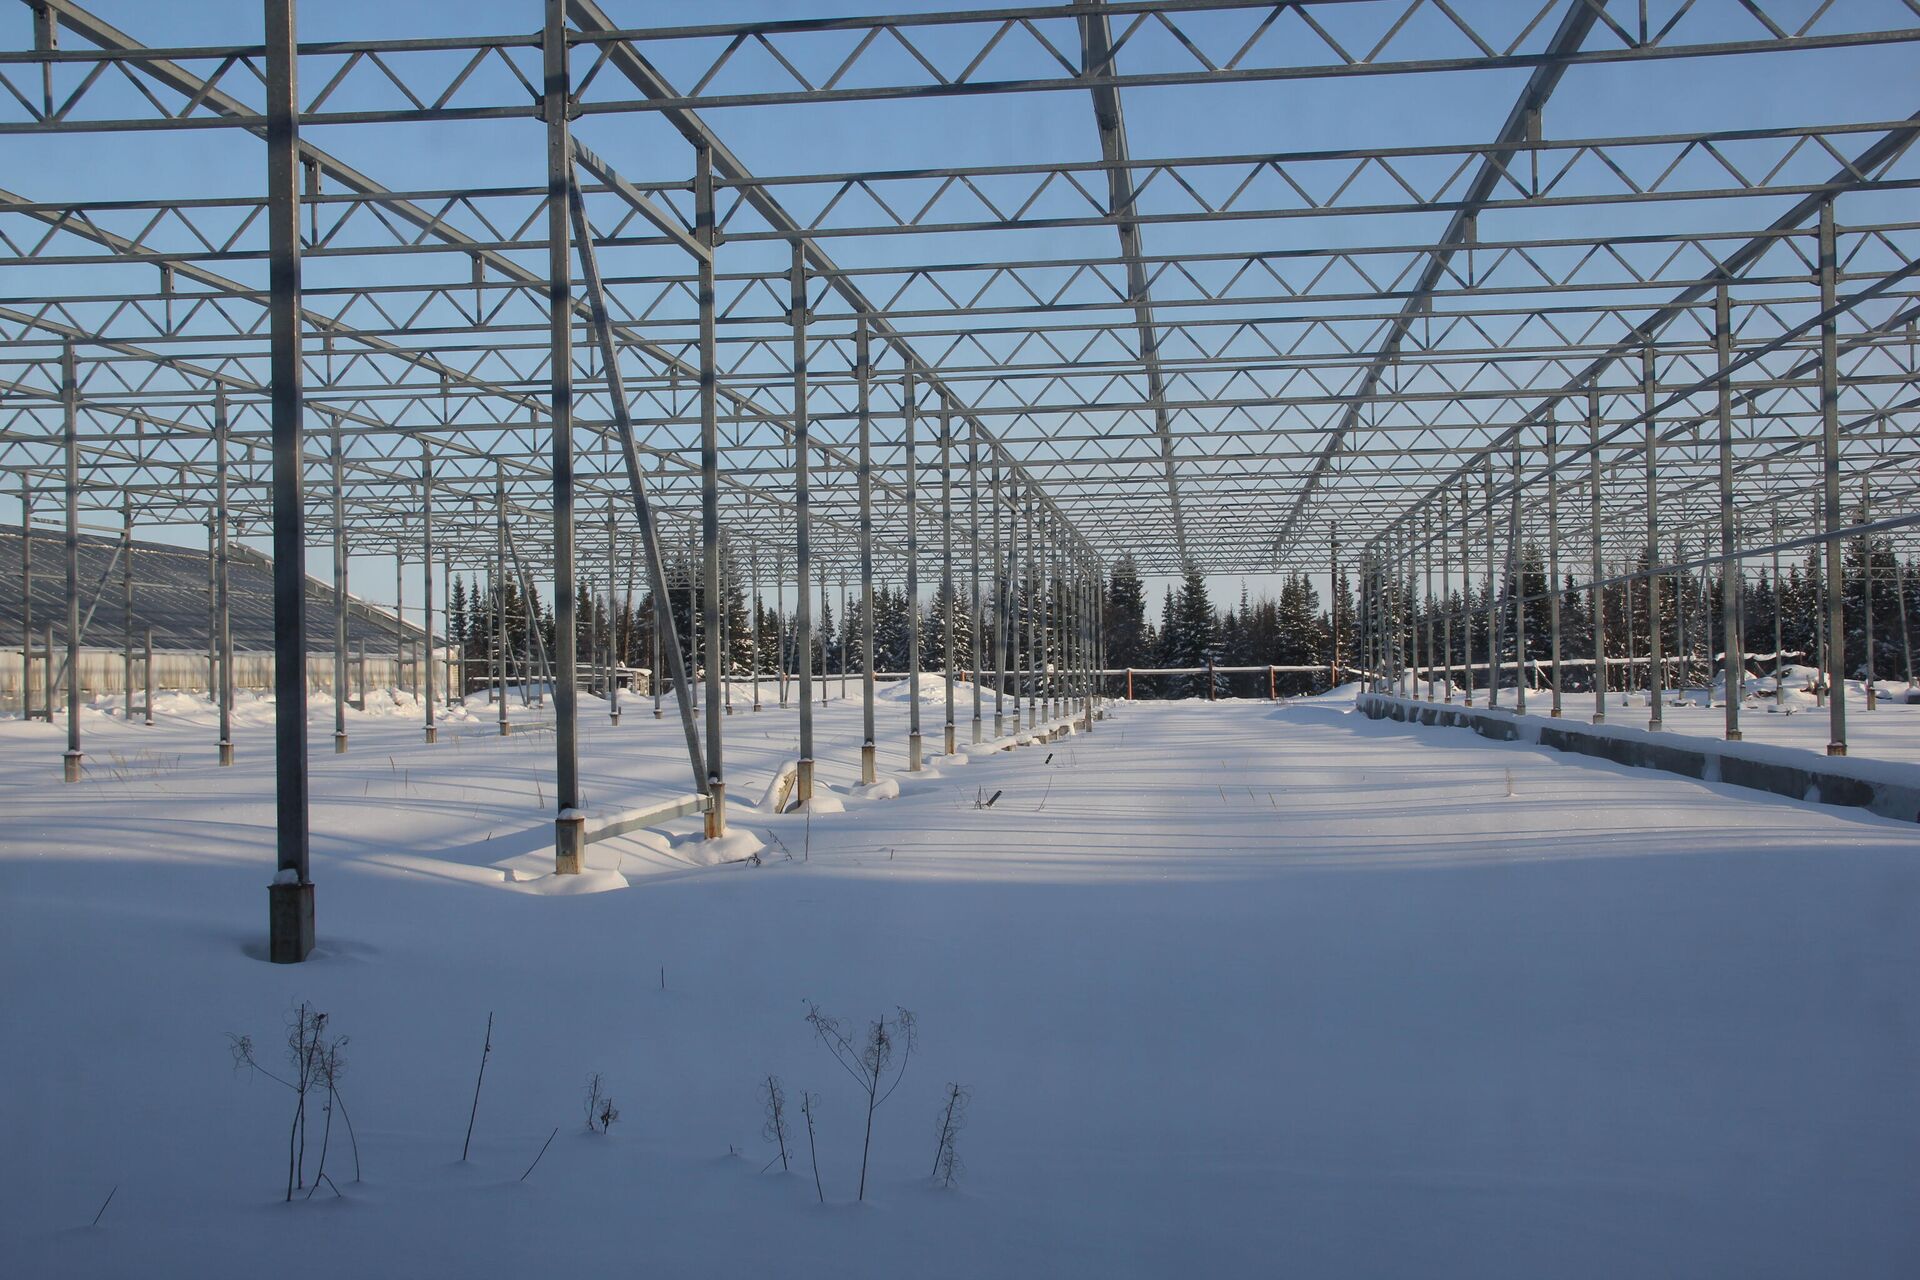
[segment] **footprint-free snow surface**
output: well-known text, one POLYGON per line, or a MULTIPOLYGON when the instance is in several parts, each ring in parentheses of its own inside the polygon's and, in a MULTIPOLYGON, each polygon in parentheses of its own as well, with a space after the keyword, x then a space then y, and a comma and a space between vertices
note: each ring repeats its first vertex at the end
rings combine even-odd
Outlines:
MULTIPOLYGON (((905 701, 881 699, 882 766, 898 797, 855 795, 859 705, 837 700, 820 713, 822 776, 835 793, 814 817, 733 810, 738 839, 716 854, 686 822, 591 847, 589 876, 550 877, 551 738, 536 730, 500 739, 481 706, 427 747, 407 713, 353 716, 351 752, 330 753, 331 707, 315 708, 312 824, 321 949, 300 967, 262 961, 273 815, 267 709, 241 709, 238 764, 217 769, 205 708, 173 705, 150 730, 88 713, 86 780, 60 784, 61 726, 0 723, 0 1271, 10 1276, 915 1276, 1803 1277, 1920 1275, 1920 827, 1432 729, 1366 721, 1341 702, 1130 704, 1083 736, 904 772, 905 701), (284 1204, 292 1095, 231 1062, 228 1034, 251 1035, 263 1065, 279 1072, 288 1010, 304 1000, 349 1040, 341 1085, 362 1174, 336 1118, 319 1193, 284 1204), (866 1114, 859 1092, 803 1021, 809 1001, 858 1025, 905 1006, 920 1030, 900 1086, 874 1115, 866 1203, 855 1203, 866 1114), (955 1186, 935 1185, 936 1121, 950 1081, 972 1090, 955 1186), (790 1171, 762 1132, 767 1076, 783 1081, 790 1119, 790 1171), (597 1072, 620 1110, 609 1136, 586 1132, 582 1089, 597 1072), (488 1013, 494 1030, 467 1161, 460 1161, 488 1013), (821 1204, 799 1104, 813 1094, 821 1204)), ((582 749, 589 805, 611 811, 689 789, 679 725, 641 703, 615 728, 590 703, 582 749)), ((731 795, 754 802, 792 751, 795 712, 741 703, 726 725, 731 795)), ((312 1178, 325 1115, 313 1104, 305 1162, 312 1178)), ((931 750, 944 717, 936 694, 925 715, 931 750)))

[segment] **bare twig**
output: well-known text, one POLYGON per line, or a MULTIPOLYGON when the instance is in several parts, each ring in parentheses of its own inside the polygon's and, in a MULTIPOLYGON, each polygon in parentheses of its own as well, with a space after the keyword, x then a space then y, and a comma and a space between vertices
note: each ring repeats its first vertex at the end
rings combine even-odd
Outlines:
POLYGON ((472 1132, 477 1114, 477 1106, 484 1077, 485 1068, 491 1049, 491 1029, 494 1015, 491 1010, 489 1013, 481 1063, 476 1080, 476 1085, 470 1110, 469 1125, 463 1145, 462 1162, 468 1159, 472 1132))
POLYGON ((520 1181, 525 1181, 528 1176, 538 1164, 558 1132, 558 1126, 556 1126, 540 1150, 535 1159, 523 1173, 520 1181))
POLYGON ((97 1227, 117 1191, 117 1184, 115 1184, 92 1221, 89 1227, 97 1227))

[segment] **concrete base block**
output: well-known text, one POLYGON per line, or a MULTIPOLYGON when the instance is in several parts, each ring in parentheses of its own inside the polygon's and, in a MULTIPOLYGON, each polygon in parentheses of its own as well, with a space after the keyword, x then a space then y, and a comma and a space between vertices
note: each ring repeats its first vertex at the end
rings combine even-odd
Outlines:
POLYGON ((269 959, 276 964, 300 963, 308 957, 315 945, 314 886, 311 882, 270 885, 270 932, 269 959))
POLYGON ((620 714, 617 710, 610 713, 610 722, 613 726, 617 726, 620 722, 620 714))
POLYGON ((555 844, 556 854, 555 873, 559 875, 579 874, 584 868, 585 832, 585 815, 560 817, 556 819, 555 844))
POLYGON ((815 762, 811 759, 803 758, 797 761, 794 789, 794 803, 796 807, 807 803, 813 798, 814 790, 815 762))
POLYGON ((437 726, 427 726, 424 731, 425 741, 428 744, 433 744, 437 742, 437 726))
POLYGON ((501 721, 499 724, 499 736, 507 736, 510 731, 510 727, 507 721, 501 721))
POLYGON ((908 740, 908 768, 910 772, 918 772, 923 770, 923 739, 920 733, 911 733, 908 740))
POLYGON ((1004 736, 1005 732, 1004 721, 1004 713, 996 713, 994 717, 994 737, 997 738, 1004 736))
POLYGON ((218 744, 218 765, 223 766, 231 766, 234 761, 234 747, 232 741, 223 741, 218 744))
POLYGON ((863 785, 874 785, 877 781, 876 745, 872 743, 863 743, 861 750, 861 781, 863 785))
POLYGON ((704 833, 707 838, 711 839, 726 835, 727 830, 725 789, 724 782, 709 781, 710 807, 704 816, 704 833))
POLYGON ((83 755, 78 752, 66 752, 63 757, 63 775, 66 783, 76 783, 81 780, 83 755))
POLYGON ((984 737, 983 720, 977 717, 971 721, 971 742, 975 744, 983 743, 984 737))
POLYGON ((956 725, 949 723, 944 726, 943 738, 944 754, 949 755, 955 754, 957 749, 956 734, 956 725))
POLYGON ((334 736, 334 750, 335 754, 346 754, 348 747, 348 735, 344 733, 336 733, 334 736))

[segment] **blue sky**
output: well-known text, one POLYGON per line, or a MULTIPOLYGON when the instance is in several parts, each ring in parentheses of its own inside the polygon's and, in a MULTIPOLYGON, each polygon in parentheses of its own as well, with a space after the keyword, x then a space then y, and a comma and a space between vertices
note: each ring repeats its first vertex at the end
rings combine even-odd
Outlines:
MULTIPOLYGON (((1507 70, 1419 77, 1128 90, 1124 103, 1135 158, 1200 152, 1230 154, 1374 144, 1411 145, 1490 139, 1508 111, 1526 73, 1507 70)), ((1575 68, 1545 116, 1548 136, 1594 136, 1904 117, 1915 108, 1909 46, 1823 54, 1575 68)), ((941 164, 973 165, 1096 159, 1099 145, 1087 100, 1077 93, 715 110, 707 118, 750 168, 763 175, 941 164)), ((252 194, 264 174, 263 150, 245 134, 223 131, 7 140, 8 187, 36 198, 96 198, 114 195, 252 194)), ((309 132, 320 144, 395 188, 540 182, 545 169, 537 124, 515 121, 389 128, 339 127, 309 132)), ((300 14, 302 39, 532 31, 541 16, 534 0, 463 0, 462 4, 309 0, 300 14)), ((1442 219, 1320 219, 1146 228, 1149 253, 1430 240, 1442 219)), ((829 249, 845 265, 1019 255, 1112 253, 1110 228, 973 236, 836 240, 829 249)), ((148 0, 94 0, 93 11, 151 45, 255 41, 261 28, 259 0, 155 4, 148 0)), ((656 120, 596 117, 581 122, 579 136, 637 179, 684 175, 686 147, 656 120)), ((1762 225, 1777 205, 1751 200, 1735 211, 1708 203, 1568 212, 1560 223, 1568 232, 1762 225)), ((720 22, 794 15, 800 5, 712 1, 694 6, 602 0, 617 22, 720 22)), ((391 560, 354 563, 355 582, 376 600, 392 594, 391 560)), ((1180 22, 1201 37, 1239 29, 1259 14, 1187 15, 1180 22)), ((1897 0, 1851 0, 1848 22, 1886 13, 1891 26, 1913 21, 1897 0)), ((15 48, 29 44, 28 11, 20 6, 0 13, 0 39, 15 48)), ((1483 0, 1458 6, 1503 28, 1522 6, 1511 0, 1483 0)), ((807 8, 812 15, 958 7, 895 2, 807 8)), ((1 293, 83 286, 92 274, 75 272, 57 284, 39 270, 1 293)), ((333 258, 325 270, 335 282, 384 270, 378 259, 355 265, 333 258)), ((683 84, 694 74, 675 50, 659 48, 662 68, 683 84)), ((1216 600, 1237 599, 1241 578, 1216 580, 1216 600)), ((1516 234, 1540 234, 1541 222, 1506 214, 1516 234)), ((1879 212, 1908 217, 1911 200, 1889 197, 1879 212)), ((1809 0, 1786 0, 1768 8, 1791 16, 1809 0)), ((1504 233, 1492 214, 1480 227, 1487 239, 1504 233)), ((1257 574, 1246 580, 1257 595, 1275 585, 1257 574)), ((324 547, 309 562, 315 573, 328 572, 324 547)), ((18 519, 18 502, 0 498, 4 518, 18 519)), ((948 36, 919 36, 938 55, 948 36)), ((1536 47, 1557 18, 1541 24, 1527 47, 1536 47)), ((748 245, 734 261, 775 250, 748 245)), ((1672 0, 1655 0, 1656 19, 1673 8, 1672 0)))

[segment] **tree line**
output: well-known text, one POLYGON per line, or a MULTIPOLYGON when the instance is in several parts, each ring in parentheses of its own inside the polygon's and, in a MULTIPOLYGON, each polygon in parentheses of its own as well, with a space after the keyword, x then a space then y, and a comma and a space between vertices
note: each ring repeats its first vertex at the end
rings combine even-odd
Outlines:
MULTIPOLYGON (((1273 691, 1295 696, 1327 689, 1336 661, 1348 678, 1361 661, 1363 620, 1357 582, 1340 569, 1328 603, 1303 573, 1286 576, 1276 598, 1251 596, 1243 584, 1235 605, 1216 608, 1203 573, 1192 565, 1165 592, 1153 621, 1136 561, 1123 554, 1101 586, 1100 622, 1106 668, 1308 668, 1274 674, 1273 691)), ((1427 594, 1418 575, 1401 584, 1398 603, 1419 625, 1417 660, 1424 661, 1431 619, 1434 663, 1481 666, 1474 682, 1484 684, 1490 634, 1504 665, 1517 660, 1511 601, 1517 588, 1526 599, 1524 657, 1542 665, 1551 658, 1549 589, 1542 548, 1529 543, 1506 579, 1427 594), (1490 631, 1489 599, 1499 606, 1490 631)), ((1850 674, 1866 670, 1870 580, 1873 670, 1880 679, 1911 679, 1911 638, 1920 628, 1915 562, 1898 560, 1890 542, 1853 540, 1846 549, 1843 595, 1850 674)), ((1751 672, 1769 671, 1777 649, 1785 662, 1819 666, 1824 632, 1824 571, 1817 548, 1803 560, 1742 578, 1738 621, 1751 672)), ((464 646, 473 678, 485 671, 496 642, 495 608, 504 608, 507 644, 514 661, 532 671, 535 651, 552 652, 553 615, 535 587, 525 594, 512 579, 493 588, 456 576, 449 594, 449 634, 464 646)), ((776 600, 748 598, 737 565, 723 559, 722 642, 734 675, 798 670, 793 583, 776 600)), ((1600 589, 1578 588, 1569 574, 1559 586, 1562 659, 1590 659, 1597 610, 1609 658, 1645 657, 1649 594, 1644 576, 1600 589)), ((577 645, 583 664, 652 668, 656 603, 650 590, 630 595, 583 581, 576 596, 577 645)), ((1711 570, 1659 577, 1663 653, 1681 658, 1690 683, 1711 680, 1724 646, 1719 575, 1711 570)), ((875 669, 889 673, 908 669, 910 636, 919 632, 921 670, 945 669, 948 596, 943 583, 917 605, 895 584, 876 583, 873 596, 875 669)), ((1050 664, 1065 663, 1058 581, 990 579, 982 583, 982 618, 1001 617, 1021 655, 1035 632, 1050 664)), ((863 619, 857 584, 812 583, 815 672, 861 672, 863 619)), ((703 670, 705 585, 697 557, 684 553, 667 561, 669 608, 688 670, 703 670)), ((1132 692, 1141 699, 1207 696, 1209 678, 1203 673, 1134 677, 1132 692)), ((955 668, 970 672, 977 662, 970 589, 957 583, 952 613, 955 668)), ((1214 696, 1266 696, 1269 674, 1213 671, 1214 696)), ((1567 666, 1562 677, 1566 691, 1591 689, 1590 668, 1567 666)), ((1635 677, 1625 671, 1610 678, 1616 687, 1635 677)), ((1107 692, 1124 692, 1122 678, 1113 677, 1107 692)))

